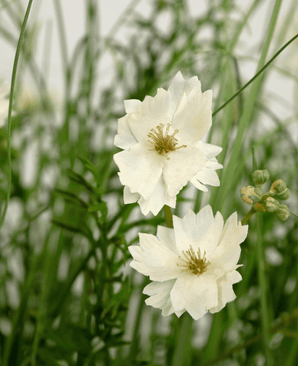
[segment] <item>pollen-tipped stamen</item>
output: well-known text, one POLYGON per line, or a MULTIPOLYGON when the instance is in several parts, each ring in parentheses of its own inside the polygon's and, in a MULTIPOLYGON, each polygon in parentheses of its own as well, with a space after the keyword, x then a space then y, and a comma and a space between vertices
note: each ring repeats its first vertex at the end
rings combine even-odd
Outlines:
POLYGON ((153 143, 154 148, 150 149, 147 150, 151 151, 155 151, 161 155, 165 156, 167 160, 171 159, 166 155, 170 152, 186 147, 186 145, 177 146, 178 142, 178 140, 174 137, 179 131, 177 128, 170 136, 169 134, 170 124, 169 122, 166 126, 165 135, 163 132, 164 124, 161 123, 154 129, 149 130, 152 131, 148 134, 149 140, 148 140, 152 145, 153 143))
POLYGON ((188 251, 182 251, 183 255, 184 255, 185 259, 180 256, 179 255, 180 260, 184 262, 186 264, 181 264, 177 263, 178 266, 183 267, 185 267, 180 271, 185 272, 189 272, 189 271, 194 274, 199 275, 207 271, 207 267, 210 263, 206 258, 206 254, 205 250, 203 256, 201 256, 201 252, 200 248, 198 249, 197 254, 197 256, 193 249, 191 245, 188 251))

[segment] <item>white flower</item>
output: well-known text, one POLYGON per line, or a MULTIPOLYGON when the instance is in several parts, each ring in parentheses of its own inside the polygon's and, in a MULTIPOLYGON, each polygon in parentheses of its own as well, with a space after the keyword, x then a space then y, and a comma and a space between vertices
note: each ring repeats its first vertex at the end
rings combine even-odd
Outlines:
POLYGON ((207 191, 205 184, 219 186, 220 182, 215 170, 223 167, 215 158, 223 148, 200 141, 207 133, 210 128, 212 121, 211 105, 212 99, 212 90, 201 93, 201 84, 196 76, 186 81, 179 71, 167 91, 161 88, 157 92, 156 97, 146 96, 143 102, 136 100, 124 100, 126 115, 118 121, 118 133, 113 144, 125 150, 114 155, 114 159, 120 170, 119 176, 121 182, 124 186, 124 203, 132 203, 138 201, 143 214, 147 215, 150 211, 155 215, 166 205, 176 208, 176 196, 183 187, 190 181, 200 190, 207 191))
POLYGON ((173 229, 158 226, 157 237, 150 234, 139 233, 140 246, 130 246, 129 250, 133 257, 130 266, 154 281, 144 288, 143 293, 150 296, 146 301, 147 305, 162 309, 162 315, 167 316, 174 313, 179 317, 186 311, 196 320, 204 316, 207 312, 214 313, 220 311, 226 304, 236 298, 232 285, 242 279, 241 275, 236 271, 241 249, 239 244, 244 241, 247 235, 248 226, 237 222, 237 212, 233 213, 224 224, 222 216, 218 211, 214 218, 211 207, 207 204, 197 215, 190 209, 183 219, 173 216, 173 229))
POLYGON ((5 123, 8 113, 9 101, 8 97, 9 95, 9 88, 7 87, 3 84, 1 78, 0 80, 0 127, 2 127, 5 123))

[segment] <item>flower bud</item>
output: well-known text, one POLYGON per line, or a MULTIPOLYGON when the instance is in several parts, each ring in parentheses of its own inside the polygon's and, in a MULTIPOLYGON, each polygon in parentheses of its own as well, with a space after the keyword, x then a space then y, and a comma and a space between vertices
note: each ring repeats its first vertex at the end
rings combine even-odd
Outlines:
POLYGON ((265 203, 264 201, 266 211, 269 212, 275 212, 278 208, 280 205, 278 201, 271 197, 267 197, 269 198, 266 198, 265 203))
POLYGON ((287 187, 283 192, 279 193, 276 195, 278 199, 283 200, 285 200, 289 198, 290 195, 290 191, 287 187))
POLYGON ((261 185, 265 183, 270 177, 268 170, 256 170, 253 174, 252 176, 253 180, 257 185, 261 185))
POLYGON ((242 200, 252 205, 253 204, 258 202, 262 197, 262 193, 261 189, 256 188, 252 186, 246 186, 248 187, 243 187, 240 191, 240 193, 242 200))
POLYGON ((283 221, 287 220, 290 215, 290 213, 289 209, 286 205, 280 204, 278 209, 275 212, 276 217, 279 221, 283 221))
POLYGON ((283 180, 279 179, 280 180, 276 180, 272 185, 270 189, 270 192, 274 194, 279 194, 286 190, 287 188, 286 184, 283 180))

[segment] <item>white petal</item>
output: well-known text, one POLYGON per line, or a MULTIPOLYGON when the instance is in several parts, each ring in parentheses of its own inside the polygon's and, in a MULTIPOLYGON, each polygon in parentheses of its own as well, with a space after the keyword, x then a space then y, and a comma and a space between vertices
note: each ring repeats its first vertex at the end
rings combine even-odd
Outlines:
POLYGON ((175 239, 174 229, 165 227, 163 226, 158 226, 157 229, 157 236, 172 252, 177 253, 177 249, 175 239))
POLYGON ((174 308, 172 306, 170 298, 170 292, 176 280, 168 280, 170 281, 158 282, 153 282, 146 286, 143 291, 144 294, 150 295, 150 297, 145 300, 145 303, 154 307, 162 309, 162 316, 168 316, 174 312, 174 308))
POLYGON ((136 144, 130 151, 125 150, 114 155, 114 159, 120 170, 119 176, 122 184, 127 185, 132 193, 138 193, 146 199, 148 199, 153 191, 162 173, 162 168, 152 158, 153 154, 149 154, 140 144, 136 144))
POLYGON ((214 217, 212 209, 210 205, 207 205, 201 209, 197 214, 197 223, 199 232, 202 232, 201 237, 203 237, 207 231, 209 226, 213 224, 214 224, 214 217))
POLYGON ((124 100, 124 102, 125 110, 127 114, 132 113, 137 110, 140 106, 142 102, 140 100, 134 99, 130 99, 132 100, 124 100))
POLYGON ((177 265, 178 259, 177 254, 174 253, 154 236, 150 234, 139 233, 140 241, 140 246, 131 246, 128 248, 132 255, 134 259, 130 264, 131 267, 134 268, 145 275, 149 275, 151 280, 156 281, 164 281, 175 278, 179 275, 180 269, 177 265))
POLYGON ((212 276, 205 275, 205 273, 200 276, 190 275, 182 278, 178 278, 171 292, 171 298, 172 304, 175 310, 181 310, 184 308, 188 311, 193 318, 197 320, 205 314, 209 308, 217 306, 218 302, 218 294, 216 282, 212 278, 212 276))
POLYGON ((220 184, 220 182, 217 174, 214 170, 204 167, 203 170, 199 171, 195 176, 194 179, 196 179, 203 184, 207 184, 213 186, 219 186, 220 184))
POLYGON ((234 293, 232 285, 237 282, 241 281, 242 278, 238 271, 233 271, 229 273, 228 273, 223 277, 218 280, 217 279, 218 293, 218 304, 216 307, 209 309, 210 313, 214 313, 218 312, 225 306, 227 302, 229 302, 233 301, 236 297, 235 293, 234 293))
POLYGON ((214 169, 212 170, 222 169, 223 167, 223 165, 219 163, 218 162, 216 158, 212 158, 208 160, 205 166, 207 168, 214 169))
POLYGON ((175 311, 180 311, 185 309, 186 300, 188 295, 188 289, 183 280, 184 279, 178 278, 174 285, 172 290, 170 294, 172 305, 174 307, 175 311))
POLYGON ((118 133, 115 137, 114 141, 114 145, 119 147, 123 149, 130 149, 135 145, 137 144, 137 141, 132 133, 130 128, 127 122, 127 116, 124 116, 118 120, 118 133))
POLYGON ((212 96, 212 92, 208 91, 202 94, 199 87, 194 87, 187 98, 185 93, 180 100, 180 102, 176 112, 173 118, 172 125, 173 128, 177 128, 179 131, 179 137, 183 143, 191 143, 195 142, 199 140, 206 135, 211 126, 212 121, 211 104, 212 96))
POLYGON ((128 115, 128 123, 130 127, 133 134, 138 142, 148 145, 148 135, 151 129, 155 129, 158 124, 163 123, 170 123, 170 120, 167 116, 169 108, 169 96, 168 92, 163 89, 159 89, 155 97, 146 96, 144 100, 138 109, 134 112, 128 115))
POLYGON ((190 145, 185 148, 180 149, 172 152, 168 155, 170 159, 166 161, 166 164, 163 170, 163 174, 165 182, 169 196, 174 196, 178 194, 181 189, 185 186, 190 179, 192 179, 199 170, 202 169, 206 162, 206 159, 202 152, 194 146, 190 145))
POLYGON ((209 160, 213 158, 219 154, 222 150, 222 147, 221 147, 211 144, 203 142, 201 140, 196 142, 196 147, 198 147, 204 154, 207 158, 209 160))
POLYGON ((234 269, 239 260, 241 251, 240 247, 240 243, 244 241, 247 235, 248 225, 243 226, 240 224, 235 223, 237 217, 234 213, 226 222, 226 223, 220 238, 218 247, 216 248, 215 257, 219 267, 221 262, 227 272, 228 271, 234 269))
POLYGON ((168 113, 168 118, 172 118, 177 109, 179 103, 181 98, 184 91, 185 81, 183 77, 181 72, 179 71, 174 78, 168 90, 170 98, 170 105, 168 113))
POLYGON ((206 314, 207 311, 211 308, 213 308, 218 305, 218 289, 217 285, 215 281, 209 281, 204 282, 203 274, 202 276, 197 277, 193 287, 188 296, 185 308, 194 319, 197 320, 206 314))
POLYGON ((184 93, 185 93, 187 97, 193 89, 195 87, 199 88, 201 91, 201 85, 200 81, 199 81, 197 76, 194 76, 187 81, 184 89, 184 93))
POLYGON ((206 258, 210 261, 213 257, 214 251, 216 250, 218 243, 220 237, 222 232, 224 221, 222 216, 218 211, 217 213, 214 221, 215 222, 210 225, 209 225, 205 235, 198 240, 197 245, 198 246, 194 247, 193 248, 196 253, 199 247, 200 248, 202 253, 206 252, 206 258))
POLYGON ((162 208, 166 205, 171 206, 169 207, 175 208, 176 206, 176 196, 172 197, 169 196, 166 189, 163 176, 161 176, 150 196, 146 201, 143 197, 141 197, 138 203, 139 203, 141 210, 144 215, 146 215, 150 212, 151 212, 155 215, 157 215, 162 208))
POLYGON ((203 185, 195 178, 195 177, 191 179, 190 182, 198 189, 204 192, 208 192, 208 188, 203 185))
POLYGON ((183 219, 178 218, 177 216, 173 215, 173 223, 175 236, 175 240, 177 249, 177 251, 181 256, 183 251, 185 251, 189 250, 190 245, 195 246, 197 245, 196 240, 197 242, 196 238, 192 238, 187 231, 185 231, 183 219))
POLYGON ((196 240, 200 238, 200 234, 198 230, 197 223, 196 215, 190 208, 187 213, 186 213, 181 221, 184 231, 191 237, 196 240))
POLYGON ((131 193, 131 192, 128 186, 125 186, 124 189, 124 203, 127 204, 133 203, 137 201, 140 197, 141 196, 137 193, 131 193))

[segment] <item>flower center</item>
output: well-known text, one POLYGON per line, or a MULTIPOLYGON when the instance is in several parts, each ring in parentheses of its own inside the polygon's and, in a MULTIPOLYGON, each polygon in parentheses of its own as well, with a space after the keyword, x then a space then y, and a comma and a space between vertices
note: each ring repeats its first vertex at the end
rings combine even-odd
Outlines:
POLYGON ((172 135, 168 134, 170 127, 170 126, 169 122, 166 126, 165 135, 163 129, 164 128, 164 124, 160 123, 156 128, 157 129, 153 129, 149 130, 151 131, 148 135, 149 139, 148 141, 152 144, 154 148, 148 150, 151 151, 155 151, 159 154, 166 157, 167 160, 171 159, 167 156, 168 151, 169 152, 174 151, 186 147, 186 145, 178 146, 177 147, 178 141, 174 136, 180 131, 176 128, 172 135))
POLYGON ((190 245, 190 249, 186 251, 182 251, 183 255, 184 255, 185 259, 180 256, 179 255, 180 260, 184 262, 185 263, 181 264, 177 263, 178 266, 183 267, 182 272, 186 272, 190 271, 192 274, 199 275, 207 271, 207 266, 211 263, 205 258, 206 253, 205 250, 203 256, 201 256, 201 252, 200 248, 198 249, 197 254, 196 254, 193 249, 190 245))

